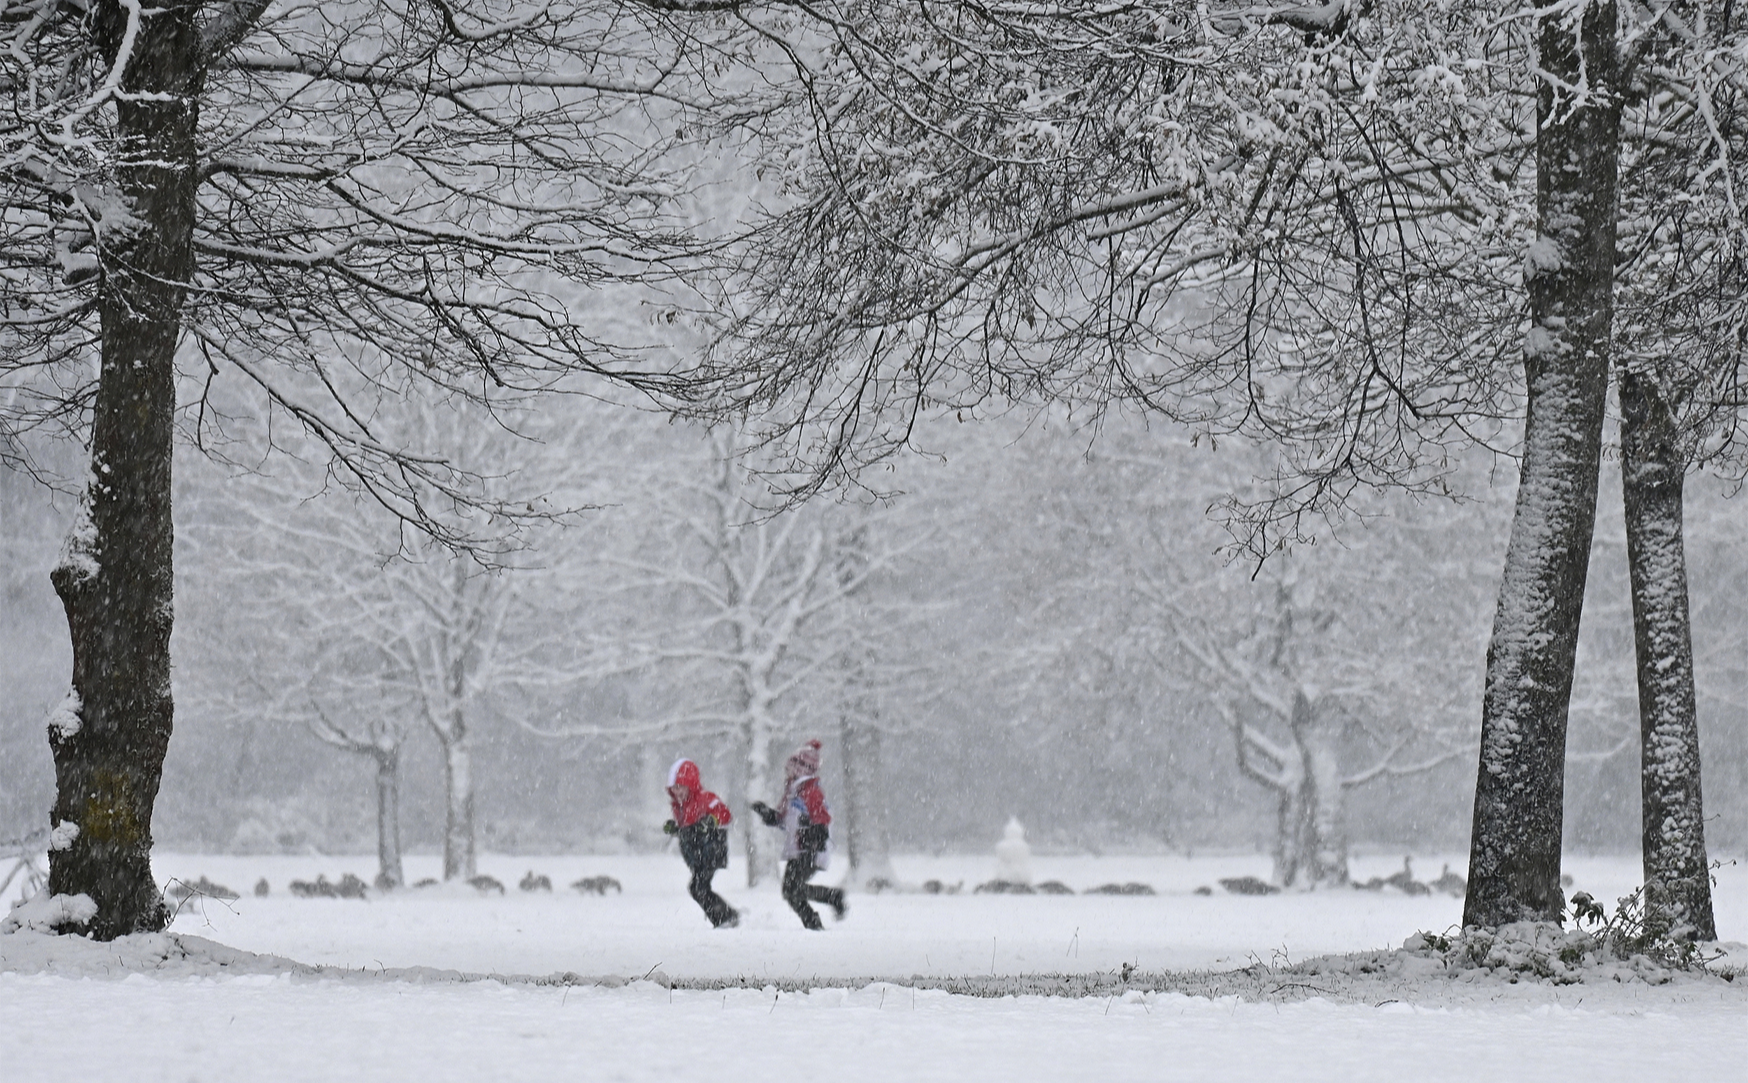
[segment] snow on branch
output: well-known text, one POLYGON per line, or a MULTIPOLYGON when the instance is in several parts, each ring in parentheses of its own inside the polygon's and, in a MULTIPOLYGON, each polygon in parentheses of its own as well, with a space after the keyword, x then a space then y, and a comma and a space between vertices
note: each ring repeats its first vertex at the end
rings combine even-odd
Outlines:
POLYGON ((1261 21, 1270 25, 1282 25, 1313 35, 1337 35, 1345 29, 1350 18, 1356 14, 1363 16, 1369 11, 1370 5, 1362 0, 1332 0, 1320 6, 1302 6, 1271 10, 1261 14, 1261 21))
POLYGON ((1222 698, 1215 698, 1216 708, 1231 728, 1235 737, 1238 766, 1244 775, 1279 792, 1291 792, 1297 787, 1303 774, 1302 764, 1293 751, 1269 739, 1260 731, 1244 722, 1229 702, 1222 698), (1267 764, 1259 764, 1256 758, 1260 754, 1267 764))
POLYGON ((453 7, 444 0, 432 0, 433 4, 442 15, 449 34, 458 40, 479 43, 525 30, 552 17, 550 4, 530 5, 521 12, 491 24, 481 23, 477 29, 465 29, 460 26, 453 7))
POLYGON ((926 413, 998 402, 1070 402, 1094 411, 1124 404, 1209 431, 1291 440, 1302 450, 1273 499, 1234 506, 1228 520, 1238 542, 1261 553, 1281 529, 1298 535, 1304 516, 1337 516, 1368 488, 1435 489, 1445 448, 1473 441, 1516 410, 1507 319, 1461 320, 1434 314, 1481 311, 1511 289, 1528 190, 1498 180, 1522 171, 1534 117, 1510 65, 1527 45, 1521 30, 1489 28, 1478 3, 1430 24, 1411 3, 1255 5, 1189 18, 1100 4, 935 5, 924 19, 901 4, 810 3, 796 29, 771 28, 795 67, 797 126, 781 131, 768 166, 798 193, 722 287, 723 334, 708 371, 734 412, 756 408, 759 439, 799 477, 796 493, 845 482, 903 448, 926 413), (1203 35, 1199 25, 1214 15, 1238 26, 1230 37, 1203 35), (807 50, 806 33, 828 37, 832 51, 807 50))
POLYGON ((1380 777, 1401 777, 1423 773, 1434 769, 1468 752, 1466 748, 1447 748, 1421 759, 1407 763, 1398 762, 1398 756, 1408 746, 1410 735, 1403 735, 1369 767, 1342 777, 1341 786, 1351 788, 1361 786, 1380 777))
POLYGON ((258 27, 272 0, 219 0, 205 5, 206 18, 201 27, 201 53, 209 66, 239 45, 247 35, 258 27))
POLYGON ((224 66, 241 73, 294 75, 363 87, 426 94, 445 99, 457 100, 472 92, 534 88, 552 90, 567 89, 640 97, 660 97, 672 71, 659 68, 640 80, 605 79, 586 72, 567 73, 530 70, 505 70, 447 79, 428 79, 367 64, 343 62, 336 59, 287 55, 244 54, 232 56, 224 66))
MULTIPOLYGON (((671 336, 651 333, 641 315, 656 299, 652 286, 698 273, 716 242, 700 237, 695 213, 701 187, 722 171, 689 146, 698 137, 713 138, 757 113, 770 91, 736 81, 753 35, 744 26, 629 3, 593 7, 564 0, 428 8, 361 0, 341 20, 308 5, 273 8, 265 0, 215 0, 193 14, 205 58, 193 244, 199 256, 181 316, 211 362, 236 361, 244 378, 285 399, 284 408, 338 448, 342 472, 358 467, 358 483, 409 521, 436 517, 412 490, 428 486, 439 505, 455 493, 434 465, 394 460, 344 417, 345 404, 291 391, 301 376, 351 366, 353 385, 421 385, 485 402, 500 395, 582 390, 582 380, 603 379, 665 402, 684 402, 693 394, 687 355, 671 336)), ((0 249, 14 278, 0 373, 22 388, 0 405, 6 433, 58 424, 77 433, 90 391, 88 348, 97 332, 94 301, 102 252, 124 247, 130 222, 106 172, 114 164, 110 112, 130 91, 130 60, 152 28, 138 0, 114 9, 119 55, 92 39, 79 8, 56 0, 23 0, 0 26, 0 85, 8 86, 19 124, 0 136, 0 170, 14 183, 3 200, 10 228, 0 249)), ((216 446, 228 418, 202 397, 197 439, 216 446)), ((214 363, 210 374, 220 383, 234 370, 214 363)))
POLYGON ((326 447, 363 493, 387 512, 447 547, 484 556, 503 547, 505 540, 479 536, 477 521, 459 525, 436 512, 436 505, 475 510, 507 525, 555 519, 565 513, 488 495, 479 483, 484 479, 454 464, 448 456, 416 452, 386 444, 374 438, 370 424, 348 408, 344 397, 335 396, 348 421, 344 424, 331 420, 290 393, 265 367, 237 354, 203 327, 194 330, 205 347, 223 356, 326 447))

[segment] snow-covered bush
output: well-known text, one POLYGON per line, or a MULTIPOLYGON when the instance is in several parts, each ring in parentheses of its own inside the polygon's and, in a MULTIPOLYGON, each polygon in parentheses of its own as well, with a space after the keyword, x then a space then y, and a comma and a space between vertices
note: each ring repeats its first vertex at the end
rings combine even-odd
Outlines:
POLYGON ((0 921, 0 935, 13 933, 21 930, 45 933, 59 933, 70 927, 84 926, 97 914, 97 906, 93 899, 86 894, 68 895, 50 895, 45 888, 28 900, 14 903, 8 915, 0 921))
POLYGON ((1577 892, 1570 901, 1571 929, 1551 922, 1517 922, 1494 929, 1470 927, 1448 935, 1419 932, 1403 943, 1405 953, 1441 959, 1448 969, 1489 971, 1529 976, 1564 984, 1606 977, 1617 981, 1635 979, 1662 985, 1677 971, 1701 970, 1720 955, 1704 953, 1692 936, 1693 930, 1676 922, 1669 909, 1661 904, 1662 889, 1654 880, 1620 899, 1612 916, 1586 892, 1577 892))
POLYGON ((1689 970, 1703 967, 1707 960, 1701 953, 1695 939, 1693 927, 1680 921, 1676 909, 1667 904, 1665 887, 1653 879, 1617 901, 1617 908, 1611 917, 1588 893, 1580 892, 1571 897, 1574 924, 1592 926, 1593 933, 1612 957, 1623 960, 1643 957, 1671 969, 1689 970))
POLYGON ((1455 970, 1486 970, 1549 980, 1562 984, 1584 981, 1584 969, 1596 967, 1603 960, 1602 945, 1594 935, 1578 929, 1566 929, 1554 923, 1518 922, 1492 929, 1471 927, 1449 936, 1418 932, 1403 944, 1404 951, 1421 956, 1439 957, 1447 968, 1455 970))

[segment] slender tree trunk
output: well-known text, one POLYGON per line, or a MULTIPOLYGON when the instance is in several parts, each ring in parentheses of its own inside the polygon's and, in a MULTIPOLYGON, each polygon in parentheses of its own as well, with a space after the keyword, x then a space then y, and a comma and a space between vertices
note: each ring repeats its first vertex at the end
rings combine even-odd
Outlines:
POLYGON ((1565 739, 1574 661, 1593 525, 1611 329, 1620 107, 1616 86, 1616 6, 1611 0, 1589 0, 1574 26, 1563 12, 1545 11, 1538 40, 1537 181, 1538 237, 1525 261, 1530 323, 1524 356, 1528 402, 1519 490, 1488 658, 1464 925, 1492 927, 1520 920, 1559 922, 1564 911, 1560 875, 1565 739))
POLYGON ((840 721, 840 738, 845 794, 844 838, 849 868, 846 884, 862 886, 877 878, 891 884, 897 882, 890 855, 890 843, 883 803, 884 799, 879 730, 847 711, 840 721))
POLYGON ((445 775, 447 803, 444 842, 444 880, 471 879, 477 875, 477 860, 475 848, 473 781, 471 775, 471 748, 460 713, 456 711, 452 718, 452 737, 444 741, 445 775))
POLYGON ((1648 897, 1655 891, 1674 926, 1690 928, 1694 939, 1716 940, 1704 830, 1700 756, 1683 535, 1683 499, 1685 467, 1671 413, 1653 378, 1623 371, 1619 385, 1622 420, 1622 478, 1633 610, 1641 727, 1642 857, 1648 897))
POLYGON ((398 782, 399 746, 389 749, 376 748, 375 755, 377 767, 376 781, 378 816, 379 871, 376 882, 378 889, 386 890, 400 887, 405 884, 402 857, 398 809, 398 782))
MULTIPOLYGON (((772 735, 768 724, 761 719, 755 719, 749 724, 745 743, 746 753, 744 764, 748 800, 772 801, 778 795, 772 793, 770 774, 770 751, 772 735)), ((745 845, 747 887, 757 886, 763 872, 763 867, 768 861, 763 841, 769 829, 756 815, 749 814, 742 819, 746 825, 743 835, 745 845)))
MULTIPOLYGON (((93 413, 91 481, 66 557, 50 576, 67 612, 73 655, 72 686, 79 698, 78 726, 63 726, 50 735, 57 785, 50 859, 50 891, 91 896, 98 912, 84 930, 100 940, 163 928, 170 916, 150 870, 152 815, 173 723, 169 649, 173 620, 173 530, 171 477, 176 354, 186 284, 191 276, 198 102, 202 79, 195 4, 170 1, 139 23, 115 108, 116 162, 112 201, 98 200, 100 373, 93 413)), ((126 12, 111 0, 94 5, 91 25, 102 55, 113 64, 127 34, 126 12)))

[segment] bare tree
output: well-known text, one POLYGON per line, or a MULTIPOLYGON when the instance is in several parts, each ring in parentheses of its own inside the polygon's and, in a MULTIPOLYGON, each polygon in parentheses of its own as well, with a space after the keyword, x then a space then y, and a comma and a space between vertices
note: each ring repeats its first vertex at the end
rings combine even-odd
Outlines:
MULTIPOLYGON (((160 927, 168 917, 149 872, 151 814, 172 724, 169 655, 173 594, 170 462, 179 373, 253 386, 268 413, 289 417, 323 444, 340 479, 438 539, 466 547, 525 518, 522 502, 483 495, 465 462, 380 438, 377 405, 420 390, 499 401, 595 373, 648 391, 673 386, 668 361, 616 348, 569 310, 581 292, 668 273, 691 249, 668 208, 685 185, 668 154, 692 107, 711 105, 701 79, 733 33, 681 14, 614 0, 547 5, 362 2, 322 7, 180 0, 149 11, 131 0, 33 0, 0 19, 0 82, 16 122, 0 138, 0 246, 9 279, 0 319, 0 371, 10 387, 0 417, 7 439, 44 427, 90 435, 87 509, 54 576, 70 626, 81 721, 53 738, 58 790, 52 890, 91 895, 99 909, 88 930, 101 939, 160 927), (457 506, 490 512, 464 525, 447 514, 457 506)), ((198 440, 213 439, 222 416, 200 394, 188 424, 198 440)))
POLYGON ((197 628, 199 636, 177 678, 184 710, 250 727, 270 726, 306 731, 329 746, 370 758, 375 766, 379 888, 403 884, 399 806, 401 754, 417 714, 400 684, 385 669, 389 661, 358 620, 400 538, 344 491, 324 494, 321 474, 288 457, 274 473, 233 473, 199 462, 182 483, 180 547, 185 577, 205 589, 185 608, 184 637, 197 628))
POLYGON ((1549 11, 1536 14, 1538 88, 1536 153, 1537 237, 1528 250, 1524 273, 1530 328, 1523 356, 1528 399, 1517 504, 1489 653, 1464 925, 1495 926, 1519 920, 1560 921, 1566 907, 1560 883, 1566 721, 1593 524, 1612 331, 1616 192, 1620 124, 1615 5, 1608 0, 1586 3, 1569 18, 1549 11))
POLYGON ((1449 4, 1428 20, 1421 5, 1221 10, 1184 2, 1143 10, 1078 3, 1039 8, 950 3, 921 12, 880 0, 812 5, 794 35, 826 34, 829 50, 792 43, 797 107, 769 122, 786 195, 720 302, 733 317, 719 372, 729 402, 757 410, 757 432, 801 466, 800 489, 825 483, 905 447, 924 413, 1060 400, 1091 410, 1126 402, 1215 435, 1236 432, 1285 442, 1279 486, 1236 512, 1241 542, 1260 558, 1317 513, 1335 513, 1357 488, 1377 484, 1438 491, 1452 445, 1491 435, 1520 399, 1507 358, 1519 343, 1509 321, 1475 317, 1515 309, 1519 256, 1529 241, 1526 193, 1511 183, 1531 148, 1526 40, 1492 5, 1449 4))
MULTIPOLYGON (((1548 379, 1549 400, 1583 405, 1584 424, 1556 434, 1547 480, 1535 479, 1528 451, 1519 501, 1544 502, 1553 476, 1572 480, 1571 462, 1589 464, 1600 439, 1603 385, 1611 352, 1620 356, 1621 450, 1641 726, 1643 857, 1648 890, 1675 930, 1713 936, 1682 521, 1683 477, 1694 465, 1740 457, 1734 439, 1741 408, 1740 213, 1735 202, 1742 139, 1735 116, 1743 69, 1717 46, 1732 37, 1730 5, 1679 4, 1648 11, 1596 2, 1574 17, 1542 20, 1538 50, 1545 78, 1538 101, 1538 205, 1544 228, 1525 268, 1531 307, 1531 426, 1536 425, 1536 378, 1548 350, 1564 352, 1548 379), (1627 318, 1612 320, 1618 297, 1627 318)), ((1564 716, 1532 705, 1540 724, 1524 733, 1512 703, 1531 704, 1547 677, 1533 668, 1517 671, 1507 651, 1498 670, 1501 710, 1488 715, 1477 804, 1473 878, 1465 922, 1490 923, 1526 916, 1557 921, 1563 908, 1557 882, 1561 796, 1550 757, 1564 744, 1564 716)), ((1575 564, 1530 600, 1547 610, 1569 607, 1571 635, 1557 640, 1566 681, 1584 578, 1575 564)), ((1546 630, 1518 624, 1506 605, 1513 587, 1510 561, 1499 614, 1505 644, 1546 630)), ((1588 537, 1593 494, 1573 490, 1572 521, 1588 537)), ((1525 553, 1549 554, 1553 545, 1575 545, 1577 534, 1557 540, 1525 536, 1525 553)))
MULTIPOLYGON (((950 4, 917 18, 881 3, 838 3, 813 10, 835 48, 791 54, 806 73, 808 153, 790 157, 795 195, 744 277, 736 330, 752 344, 723 366, 742 400, 777 409, 767 438, 815 468, 814 484, 903 447, 923 410, 1029 398, 1097 405, 1127 400, 1214 434, 1238 432, 1281 441, 1288 451, 1274 491, 1231 507, 1240 542, 1258 557, 1306 532, 1307 515, 1341 513, 1362 486, 1439 490, 1453 449, 1523 416, 1521 485, 1489 655, 1466 921, 1558 920, 1564 745, 1614 335, 1616 190, 1623 104, 1644 95, 1716 122, 1704 90, 1741 78, 1726 48, 1730 8, 1696 18, 1686 5, 1630 12, 1625 37, 1613 2, 1587 2, 1499 11, 1497 6, 1389 4, 1227 9, 1187 4, 1142 11, 1073 4, 1042 9, 950 4), (1647 43, 1683 38, 1687 65, 1712 77, 1670 81, 1645 59, 1647 43)), ((1679 570, 1667 554, 1637 563, 1661 601, 1679 570)), ((1651 648, 1661 666, 1690 691, 1669 647, 1651 648)), ((1669 700, 1672 725, 1684 699, 1647 686, 1645 701, 1669 700)))
POLYGON ((399 816, 400 756, 408 732, 404 721, 392 716, 376 716, 355 725, 335 722, 315 703, 315 716, 310 725, 311 731, 324 742, 349 753, 369 756, 375 763, 379 871, 374 884, 380 890, 390 890, 405 885, 399 816))
POLYGON ((1023 570, 1009 663, 990 661, 999 678, 977 687, 979 696, 1000 698, 1030 744, 1110 747, 1112 759, 1093 777, 1128 793, 1109 808, 1125 836, 1143 831, 1175 846, 1189 843, 1178 811, 1187 803, 1173 791, 1205 787, 1208 816, 1230 823, 1242 819, 1233 799, 1245 788, 1209 776, 1208 759, 1191 764, 1189 750, 1207 747, 1209 725, 1229 732, 1239 774, 1266 787, 1275 807, 1275 875, 1283 885, 1312 886, 1347 882, 1346 809, 1350 793, 1368 783, 1430 771, 1471 749, 1487 598, 1491 592, 1498 518, 1486 504, 1370 498, 1338 536, 1272 559, 1260 569, 1225 563, 1218 554, 1220 531, 1204 520, 1209 503, 1267 482, 1276 461, 1274 449, 1221 439, 1218 449, 1109 418, 1097 438, 1082 429, 1028 442, 1060 450, 1049 456, 1010 446, 1029 491, 1003 494, 1023 556, 1004 556, 1023 570))
MULTIPOLYGON (((424 722, 442 748, 445 776, 444 878, 476 875, 473 746, 481 708, 503 694, 556 696, 575 685, 576 667, 567 626, 579 618, 575 555, 588 531, 564 516, 571 529, 534 532, 491 564, 419 536, 405 537, 401 522, 344 491, 323 493, 324 475, 288 458, 272 476, 257 471, 231 477, 203 503, 191 529, 201 559, 236 597, 248 598, 276 616, 239 643, 202 645, 217 656, 246 653, 255 695, 207 683, 199 690, 209 709, 267 711, 275 718, 308 728, 327 743, 376 758, 379 798, 391 798, 408 725, 424 722)), ((444 446, 499 471, 485 484, 542 493, 535 501, 573 508, 588 503, 599 448, 615 428, 600 410, 548 411, 544 418, 517 417, 518 434, 462 403, 409 411, 410 437, 423 444, 444 446)), ((390 849, 393 803, 378 803, 382 846, 390 849)), ((398 884, 398 856, 382 872, 398 884)))
POLYGON ((1744 236, 1739 199, 1745 136, 1739 116, 1745 80, 1739 60, 1723 60, 1736 36, 1730 5, 1682 2, 1646 17, 1635 42, 1622 47, 1638 79, 1626 103, 1618 248, 1620 442, 1640 717, 1643 863, 1649 898, 1663 911, 1671 928, 1702 939, 1715 938, 1701 792, 1700 750, 1683 522, 1685 475, 1695 468, 1713 468, 1740 479, 1744 462, 1739 434, 1742 410, 1744 236))
POLYGON ((1327 886, 1348 883, 1347 792, 1374 781, 1425 773, 1473 749, 1472 713, 1478 697, 1466 675, 1482 653, 1483 603, 1490 581, 1483 556, 1464 545, 1491 524, 1480 509, 1399 501, 1367 501, 1366 516, 1328 546, 1309 547, 1280 558, 1243 582, 1225 582, 1216 594, 1198 586, 1193 564, 1146 577, 1144 590, 1159 608, 1177 652, 1232 730, 1239 768, 1277 797, 1275 877, 1282 885, 1327 886))
MULTIPOLYGON (((601 570, 607 592, 635 601, 639 610, 618 625, 591 637, 595 658, 584 670, 598 677, 661 667, 679 695, 674 706, 651 718, 619 723, 566 723, 528 728, 552 736, 726 735, 732 739, 740 760, 737 790, 747 797, 771 797, 775 742, 796 727, 794 712, 802 702, 827 710, 833 702, 818 689, 835 685, 860 634, 854 600, 867 583, 890 568, 905 549, 899 543, 859 549, 862 524, 821 504, 773 512, 761 508, 767 488, 742 460, 745 449, 725 427, 711 432, 698 473, 668 478, 657 528, 664 536, 659 547, 642 536, 635 554, 608 557, 601 570)), ((755 819, 745 817, 743 833, 749 885, 757 882, 769 862, 755 819)))

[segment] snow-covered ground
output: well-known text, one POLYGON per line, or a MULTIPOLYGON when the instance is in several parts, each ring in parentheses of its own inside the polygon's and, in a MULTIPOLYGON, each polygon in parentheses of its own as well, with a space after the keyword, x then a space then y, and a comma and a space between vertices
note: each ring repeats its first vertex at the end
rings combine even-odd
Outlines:
MULTIPOLYGON (((180 914, 169 936, 109 946, 24 933, 0 937, 0 1013, 16 1021, 0 1044, 0 1079, 287 1080, 334 1076, 437 1081, 537 1077, 652 1080, 680 1073, 715 1080, 762 1080, 804 1071, 824 1079, 1385 1079, 1512 1079, 1557 1072, 1588 1080, 1740 1078, 1748 1065, 1748 989, 1716 981, 1552 986, 1487 982, 1429 990, 1403 980, 1367 988, 1324 978, 1251 981, 1247 998, 1134 991, 1090 998, 970 997, 910 987, 914 977, 1223 969, 1395 946, 1416 929, 1445 930, 1459 918, 1460 899, 1354 891, 1242 898, 1221 892, 1219 878, 1267 874, 1261 857, 1034 857, 1034 879, 1058 879, 1077 889, 1136 880, 1156 888, 1154 897, 968 895, 994 869, 991 858, 900 858, 902 879, 965 884, 960 895, 854 895, 848 920, 806 934, 768 884, 746 890, 736 868, 718 876, 723 893, 747 915, 741 929, 711 931, 684 892, 684 873, 676 857, 485 857, 481 868, 509 886, 503 898, 443 888, 360 901, 292 898, 288 880, 371 873, 370 858, 157 855, 160 879, 206 877, 243 893, 234 903, 196 902, 180 914), (564 885, 596 874, 616 877, 624 892, 586 897, 564 885), (527 870, 547 874, 559 890, 525 895, 514 885, 527 870), (716 979, 745 979, 747 989, 666 988, 716 979), (413 967, 502 976, 480 982, 413 967), (329 968, 317 974, 253 952, 329 968), (567 984, 545 985, 528 979, 568 973, 567 984), (265 899, 250 894, 262 876, 273 889, 265 899), (810 978, 812 992, 779 992, 810 978)), ((1720 870, 1716 915, 1725 941, 1748 940, 1748 868, 1720 870)), ((1634 860, 1571 858, 1575 885, 1611 902, 1637 879, 1634 860)), ((1399 870, 1400 856, 1357 860, 1359 879, 1399 870)), ((1416 857, 1416 875, 1432 880, 1449 857, 1416 857)), ((410 860, 413 878, 434 872, 429 859, 410 860)))
MULTIPOLYGON (((1217 884, 1223 878, 1269 873, 1263 856, 1033 857, 1034 880, 1056 879, 1079 891, 1105 883, 1144 882, 1160 893, 1154 897, 971 895, 974 885, 994 876, 993 856, 899 857, 894 863, 901 880, 964 885, 958 895, 902 894, 852 897, 850 918, 821 936, 806 936, 769 881, 750 891, 738 864, 718 874, 716 887, 745 915, 740 929, 713 931, 685 892, 686 870, 675 855, 592 857, 483 857, 479 868, 507 885, 505 896, 480 896, 470 888, 411 891, 366 902, 295 898, 285 889, 290 880, 375 874, 370 857, 231 857, 163 854, 153 862, 161 880, 205 877, 243 893, 234 904, 195 901, 172 928, 244 949, 345 968, 428 966, 480 973, 638 976, 656 967, 675 977, 854 978, 1114 971, 1126 963, 1147 970, 1223 969, 1396 945, 1416 930, 1442 931, 1460 922, 1461 899, 1358 891, 1249 897, 1227 895, 1217 884), (566 885, 595 874, 614 876, 624 892, 585 897, 566 885), (552 894, 519 892, 515 884, 529 871, 546 874, 557 888, 552 894), (265 876, 272 891, 265 900, 252 897, 252 885, 265 876)), ((1572 858, 1567 864, 1576 886, 1609 903, 1638 882, 1635 860, 1572 858)), ((1721 869, 1717 919, 1725 940, 1748 940, 1748 865, 1721 869)), ((1402 858, 1357 858, 1352 872, 1360 880, 1400 871, 1402 858)), ((1416 876, 1429 881, 1461 859, 1434 854, 1414 861, 1416 876)), ((440 873, 436 857, 420 857, 406 863, 411 881, 440 873)))

